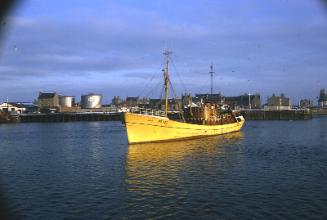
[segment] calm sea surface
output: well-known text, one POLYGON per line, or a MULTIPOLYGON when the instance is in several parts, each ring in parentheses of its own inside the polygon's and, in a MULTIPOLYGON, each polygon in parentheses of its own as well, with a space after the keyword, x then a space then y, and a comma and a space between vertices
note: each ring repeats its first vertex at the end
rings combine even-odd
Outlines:
POLYGON ((128 146, 124 126, 119 122, 40 123, 0 125, 0 217, 9 216, 24 219, 118 219, 125 218, 250 219, 327 219, 327 116, 305 121, 248 121, 242 132, 215 137, 188 141, 128 146))

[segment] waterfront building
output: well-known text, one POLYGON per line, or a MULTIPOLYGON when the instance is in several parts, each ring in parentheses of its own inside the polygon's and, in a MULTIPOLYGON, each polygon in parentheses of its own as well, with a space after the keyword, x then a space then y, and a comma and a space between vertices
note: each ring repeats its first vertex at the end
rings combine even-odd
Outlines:
POLYGON ((45 112, 58 111, 60 107, 59 100, 59 95, 55 92, 51 93, 47 93, 39 92, 38 101, 37 100, 38 108, 39 106, 41 112, 45 112))
POLYGON ((193 105, 192 104, 192 97, 190 93, 186 93, 182 95, 182 105, 186 107, 189 106, 193 105))
POLYGON ((313 101, 306 99, 302 99, 301 101, 300 99, 299 107, 302 108, 308 108, 313 107, 313 101))
POLYGON ((154 109, 162 109, 163 100, 161 99, 150 99, 149 102, 149 108, 154 109))
POLYGON ((126 106, 130 108, 131 107, 136 107, 140 104, 139 102, 139 98, 138 96, 136 97, 127 97, 126 100, 126 106))
POLYGON ((223 98, 222 94, 218 93, 219 94, 195 94, 195 98, 194 96, 193 101, 197 104, 203 103, 204 102, 208 102, 216 104, 222 104, 224 101, 224 96, 223 98))
POLYGON ((12 114, 30 113, 38 112, 38 106, 33 104, 34 103, 24 102, 5 102, 0 105, 0 112, 4 112, 12 114))
POLYGON ((319 107, 323 108, 327 108, 327 91, 325 89, 321 89, 320 91, 319 100, 318 98, 318 103, 319 107))
POLYGON ((224 97, 224 104, 230 105, 229 106, 233 109, 242 109, 246 108, 251 109, 260 109, 261 107, 261 103, 260 94, 258 93, 256 94, 245 94, 238 96, 234 96, 224 97))
POLYGON ((150 99, 146 97, 142 97, 144 98, 139 99, 138 106, 140 108, 147 109, 151 108, 149 106, 149 101, 150 99))
POLYGON ((149 104, 149 98, 145 97, 141 98, 139 98, 139 105, 144 105, 145 106, 149 104))
POLYGON ((122 104, 122 100, 121 99, 119 96, 114 96, 112 100, 112 103, 111 104, 117 107, 118 107, 122 104))
POLYGON ((285 97, 285 96, 283 93, 279 96, 277 96, 274 94, 270 97, 267 98, 267 103, 264 107, 264 110, 290 110, 291 108, 291 103, 290 98, 285 97))
MULTIPOLYGON (((168 99, 168 111, 180 111, 182 107, 182 100, 178 98, 174 99, 168 99)), ((164 111, 165 109, 165 100, 161 99, 150 99, 149 102, 149 108, 154 109, 159 109, 164 111)))
POLYGON ((27 109, 26 108, 22 103, 10 102, 5 102, 0 105, 0 111, 3 112, 13 114, 20 114, 26 112, 27 109))
MULTIPOLYGON (((173 98, 175 99, 168 99, 168 111, 180 111, 182 107, 182 103, 181 99, 177 98, 173 98)), ((164 107, 166 106, 164 105, 163 105, 164 107)))

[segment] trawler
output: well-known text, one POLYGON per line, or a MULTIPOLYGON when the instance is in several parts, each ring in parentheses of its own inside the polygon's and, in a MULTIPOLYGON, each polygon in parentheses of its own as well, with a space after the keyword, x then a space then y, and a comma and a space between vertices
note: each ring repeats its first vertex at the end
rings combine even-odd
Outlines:
POLYGON ((168 118, 168 87, 170 84, 169 73, 170 51, 165 51, 164 55, 166 58, 164 71, 165 101, 165 109, 164 114, 157 114, 153 111, 133 113, 133 112, 124 112, 123 122, 126 127, 127 135, 129 144, 170 141, 187 139, 218 135, 239 131, 244 124, 245 121, 242 115, 237 116, 232 111, 223 109, 219 104, 208 102, 201 103, 201 106, 193 106, 191 105, 181 111, 182 117, 178 120, 168 118))

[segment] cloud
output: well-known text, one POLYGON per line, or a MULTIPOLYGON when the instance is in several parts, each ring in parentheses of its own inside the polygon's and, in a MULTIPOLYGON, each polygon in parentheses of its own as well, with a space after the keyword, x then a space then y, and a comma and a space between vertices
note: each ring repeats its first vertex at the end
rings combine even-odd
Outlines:
MULTIPOLYGON (((24 10, 10 17, 12 25, 7 32, 7 39, 2 48, 2 56, 0 62, 0 72, 2 82, 17 86, 20 80, 24 80, 26 89, 36 90, 40 88, 62 90, 83 94, 84 89, 102 87, 106 92, 105 85, 110 83, 115 92, 134 93, 133 83, 138 86, 147 83, 154 72, 160 80, 163 61, 162 50, 167 47, 173 50, 173 57, 176 68, 172 66, 172 77, 177 83, 176 90, 183 91, 184 84, 192 91, 207 90, 209 64, 214 63, 217 83, 222 92, 236 94, 255 90, 264 94, 279 89, 290 95, 310 94, 311 98, 315 95, 309 87, 318 80, 327 86, 325 65, 327 44, 325 40, 327 33, 326 21, 316 4, 301 0, 295 4, 283 1, 276 1, 264 4, 260 1, 251 1, 248 5, 241 1, 231 3, 207 1, 200 5, 198 1, 187 1, 188 4, 167 1, 163 2, 134 2, 122 3, 118 1, 107 2, 103 1, 96 1, 91 5, 86 1, 80 1, 77 7, 75 1, 64 3, 65 8, 59 8, 56 3, 52 3, 42 10, 46 6, 40 1, 34 1, 24 10), (79 86, 72 88, 69 82, 79 82, 79 86), (179 82, 181 77, 185 83, 179 82), (178 72, 179 77, 173 71, 178 72), (303 85, 300 89, 299 84, 303 85)), ((1 89, 0 93, 10 93, 1 89)))

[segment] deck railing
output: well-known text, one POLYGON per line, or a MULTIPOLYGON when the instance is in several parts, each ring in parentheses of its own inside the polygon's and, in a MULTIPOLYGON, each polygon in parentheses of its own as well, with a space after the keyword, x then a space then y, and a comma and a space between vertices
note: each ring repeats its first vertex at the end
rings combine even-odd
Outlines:
POLYGON ((144 108, 139 108, 137 109, 132 110, 131 108, 131 112, 136 113, 142 114, 145 115, 149 115, 160 116, 164 117, 166 116, 165 111, 159 110, 150 109, 144 108))

